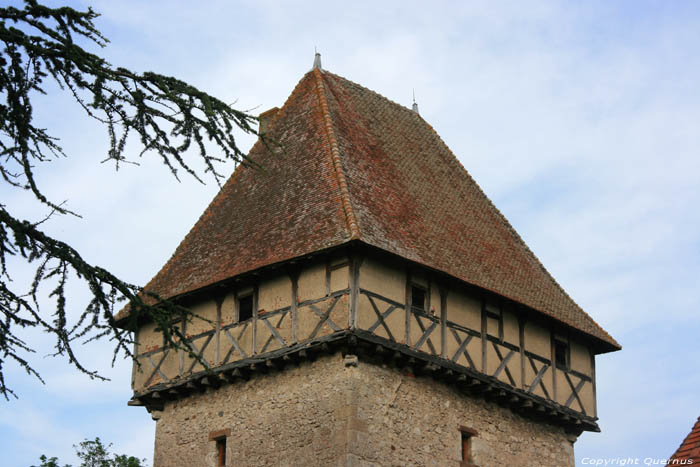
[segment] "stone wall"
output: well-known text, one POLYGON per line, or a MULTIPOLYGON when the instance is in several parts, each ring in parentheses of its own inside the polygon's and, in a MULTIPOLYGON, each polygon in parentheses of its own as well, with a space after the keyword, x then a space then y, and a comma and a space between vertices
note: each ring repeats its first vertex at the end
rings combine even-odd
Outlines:
POLYGON ((472 442, 473 462, 480 466, 574 466, 573 446, 562 429, 528 420, 494 404, 462 395, 450 387, 428 378, 415 378, 399 371, 359 361, 358 366, 346 366, 339 353, 270 374, 254 376, 250 381, 228 385, 166 404, 157 424, 154 466, 216 466, 216 442, 208 440, 211 432, 230 429, 231 433, 227 440, 227 466, 323 465, 366 466, 459 466, 461 461, 461 437, 459 429, 463 426, 478 432, 472 442))
POLYGON ((472 438, 473 463, 481 467, 500 466, 536 467, 553 466, 574 466, 573 444, 562 428, 526 419, 493 403, 463 395, 451 387, 428 378, 416 378, 393 369, 360 363, 359 368, 350 370, 349 379, 354 390, 352 400, 356 415, 349 425, 348 465, 435 466, 459 466, 461 461, 461 426, 477 432, 472 438))

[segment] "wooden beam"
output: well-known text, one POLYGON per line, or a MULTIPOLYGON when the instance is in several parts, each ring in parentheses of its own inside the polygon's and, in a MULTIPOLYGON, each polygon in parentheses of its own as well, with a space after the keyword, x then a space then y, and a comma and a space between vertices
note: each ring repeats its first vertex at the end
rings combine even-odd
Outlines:
POLYGON ((298 311, 298 280, 300 273, 300 268, 296 267, 289 271, 289 275, 291 282, 292 288, 291 292, 291 296, 292 304, 291 302, 292 324, 292 343, 294 344, 298 342, 297 333, 298 311))
POLYGON ((140 407, 145 406, 145 404, 140 398, 132 397, 127 403, 128 406, 140 407))
POLYGON ((237 379, 249 380, 250 378, 250 373, 243 368, 236 368, 231 372, 231 376, 232 376, 237 379))
POLYGON ((483 296, 481 299, 481 349, 482 353, 481 368, 481 372, 488 375, 487 366, 487 323, 486 304, 486 300, 483 296))
POLYGON ((442 358, 447 358, 447 329, 446 325, 447 319, 447 298, 448 290, 444 287, 439 287, 440 301, 440 321, 441 343, 441 350, 440 354, 442 358))
POLYGON ((174 384, 160 383, 141 394, 135 393, 129 405, 143 404, 150 410, 160 410, 166 401, 185 397, 194 392, 202 392, 207 389, 249 378, 253 372, 263 372, 282 369, 288 364, 296 362, 304 358, 313 359, 316 354, 324 351, 331 353, 346 347, 352 338, 355 342, 355 355, 389 364, 412 373, 419 369, 427 376, 447 384, 454 384, 456 389, 471 396, 479 396, 511 409, 525 416, 564 427, 571 432, 598 431, 595 418, 511 386, 476 371, 440 357, 411 349, 405 345, 393 342, 362 330, 353 330, 320 337, 311 343, 299 344, 273 351, 263 357, 251 357, 218 367, 213 370, 206 370, 185 379, 176 380, 174 384))
POLYGON ((205 376, 199 380, 199 383, 204 386, 214 388, 218 388, 222 386, 224 382, 216 374, 205 376))
POLYGON ((186 383, 185 386, 186 389, 191 392, 203 392, 206 388, 202 385, 196 380, 191 380, 186 383))
POLYGON ((363 259, 353 252, 351 252, 350 263, 349 267, 350 293, 349 328, 353 329, 357 328, 358 317, 357 304, 359 300, 359 283, 360 269, 363 259))
POLYGON ((281 359, 274 359, 272 358, 265 361, 265 365, 268 369, 270 371, 276 371, 280 370, 284 368, 284 366, 282 363, 281 359))
POLYGON ((525 329, 526 319, 520 312, 518 315, 519 336, 520 358, 520 388, 525 389, 526 385, 525 360, 525 329))
POLYGON ((411 310, 410 310, 412 298, 411 293, 411 277, 410 270, 407 266, 406 271, 405 301, 404 305, 405 311, 405 344, 410 347, 411 343, 410 328, 410 320, 411 310))
POLYGON ((528 410, 534 408, 534 405, 532 400, 530 400, 526 399, 522 401, 520 405, 520 408, 528 410))

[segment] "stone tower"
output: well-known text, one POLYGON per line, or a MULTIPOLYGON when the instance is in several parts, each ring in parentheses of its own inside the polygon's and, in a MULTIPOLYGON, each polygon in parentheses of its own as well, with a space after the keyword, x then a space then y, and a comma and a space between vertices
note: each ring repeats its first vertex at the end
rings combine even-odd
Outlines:
MULTIPOLYGON (((264 170, 240 165, 147 288, 188 306, 196 318, 181 323, 198 358, 165 347, 154 323, 138 322, 132 405, 145 406, 156 420, 155 466, 311 465, 574 466, 573 443, 583 430, 597 431, 595 355, 621 349, 617 342, 565 293, 481 190, 429 124, 420 115, 346 79, 320 69, 320 59, 298 84, 284 105, 261 115, 261 128, 274 144, 256 143, 249 154, 264 170)), ((126 310, 117 317, 123 327, 130 323, 126 310)))

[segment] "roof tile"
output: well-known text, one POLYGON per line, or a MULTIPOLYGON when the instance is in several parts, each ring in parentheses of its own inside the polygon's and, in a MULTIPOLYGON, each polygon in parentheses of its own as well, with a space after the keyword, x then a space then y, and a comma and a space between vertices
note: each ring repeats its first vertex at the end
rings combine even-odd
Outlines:
POLYGON ((693 465, 700 464, 700 417, 699 417, 690 432, 670 459, 667 464, 668 466, 677 465, 693 465))
POLYGON ((281 148, 258 141, 248 156, 265 169, 239 166, 166 264, 145 288, 167 297, 179 296, 258 268, 348 242, 355 239, 448 274, 532 308, 604 342, 609 350, 619 349, 617 342, 588 316, 555 281, 428 123, 416 113, 374 92, 329 72, 315 69, 305 75, 269 125, 265 136, 281 144, 281 148))

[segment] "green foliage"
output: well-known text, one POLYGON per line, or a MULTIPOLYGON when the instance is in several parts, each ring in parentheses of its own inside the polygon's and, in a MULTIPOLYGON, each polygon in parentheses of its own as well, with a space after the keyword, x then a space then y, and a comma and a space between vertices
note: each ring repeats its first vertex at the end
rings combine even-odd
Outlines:
MULTIPOLYGON (((40 458, 41 463, 37 466, 31 466, 34 467, 61 467, 58 462, 57 458, 55 457, 48 458, 44 455, 41 455, 40 458)), ((67 464, 62 467, 71 467, 71 466, 67 464)))
MULTIPOLYGON (((145 460, 141 460, 132 456, 114 454, 109 452, 112 444, 104 446, 98 436, 93 440, 84 439, 78 446, 74 446, 77 455, 81 462, 80 467, 145 467, 145 460)), ((41 465, 31 467, 61 467, 56 457, 47 458, 44 454, 40 457, 41 465)), ((62 467, 73 467, 67 464, 62 467)))
MULTIPOLYGON (((58 142, 46 129, 36 126, 33 119, 33 97, 47 92, 47 84, 52 82, 71 95, 87 115, 105 125, 110 145, 105 159, 118 165, 127 161, 125 149, 128 136, 135 135, 141 143, 141 154, 155 153, 176 178, 180 169, 202 182, 202 175, 212 176, 219 184, 223 178, 216 168, 220 163, 246 161, 234 138, 234 128, 253 134, 254 118, 178 79, 151 72, 139 73, 111 65, 101 57, 81 47, 78 42, 103 48, 108 42, 92 22, 98 15, 91 9, 81 12, 68 7, 49 8, 33 0, 25 0, 23 9, 7 6, 0 9, 0 180, 14 188, 28 190, 53 215, 75 215, 61 203, 56 203, 44 195, 34 176, 34 166, 66 156, 58 142), (191 147, 194 159, 205 164, 201 175, 184 156, 191 147)), ((132 334, 114 327, 113 313, 126 303, 130 304, 131 327, 145 316, 157 323, 170 346, 183 337, 173 323, 172 316, 186 311, 135 285, 122 281, 104 268, 85 262, 75 248, 44 233, 39 225, 48 219, 29 221, 12 216, 11 207, 0 202, 0 391, 6 398, 14 392, 6 385, 2 365, 8 358, 41 380, 28 359, 34 348, 17 334, 17 328, 39 328, 55 338, 55 355, 66 357, 73 366, 90 377, 101 378, 98 372, 84 368, 72 348, 77 338, 83 342, 106 337, 115 341, 114 359, 120 354, 131 355, 132 334), (70 275, 87 283, 93 298, 78 320, 70 323, 66 311, 68 297, 64 292, 70 275), (35 267, 34 279, 27 290, 16 290, 10 269, 9 257, 17 257, 35 267), (40 309, 39 297, 45 289, 56 305, 50 312, 40 309)))

